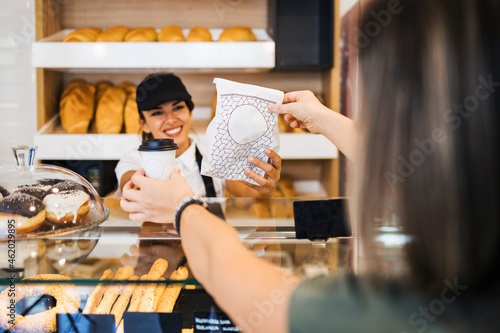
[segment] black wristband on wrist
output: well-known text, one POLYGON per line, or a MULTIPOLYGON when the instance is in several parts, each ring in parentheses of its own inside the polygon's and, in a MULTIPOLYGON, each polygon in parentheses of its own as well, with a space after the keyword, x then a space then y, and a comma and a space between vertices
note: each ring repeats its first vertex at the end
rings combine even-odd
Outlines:
POLYGON ((184 210, 189 206, 193 204, 197 204, 203 206, 205 209, 207 206, 206 202, 196 197, 188 197, 180 203, 176 210, 175 217, 174 226, 176 230, 180 237, 180 224, 181 216, 184 210))

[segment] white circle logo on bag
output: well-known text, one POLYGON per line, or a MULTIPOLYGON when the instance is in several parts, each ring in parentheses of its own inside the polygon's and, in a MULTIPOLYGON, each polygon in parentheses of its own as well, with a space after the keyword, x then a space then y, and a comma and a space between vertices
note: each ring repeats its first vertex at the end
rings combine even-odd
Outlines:
POLYGON ((235 142, 242 144, 246 144, 256 140, 263 136, 266 132, 268 130, 266 120, 261 112, 253 105, 241 105, 232 111, 228 124, 228 128, 229 134, 235 142), (252 128, 252 131, 247 131, 246 128, 252 128))

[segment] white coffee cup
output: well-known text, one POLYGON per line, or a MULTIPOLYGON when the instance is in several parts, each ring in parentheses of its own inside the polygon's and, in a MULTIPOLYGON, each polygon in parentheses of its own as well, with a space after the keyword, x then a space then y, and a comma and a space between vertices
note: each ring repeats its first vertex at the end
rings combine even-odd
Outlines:
POLYGON ((178 148, 173 139, 153 139, 151 140, 143 140, 139 148, 142 161, 142 166, 145 171, 146 177, 158 180, 168 180, 175 164, 175 155, 178 148))

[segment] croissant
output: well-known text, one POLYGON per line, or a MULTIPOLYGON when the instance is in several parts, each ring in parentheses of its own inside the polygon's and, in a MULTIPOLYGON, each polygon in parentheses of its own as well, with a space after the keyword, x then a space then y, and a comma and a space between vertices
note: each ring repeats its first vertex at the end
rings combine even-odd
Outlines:
POLYGON ((62 127, 70 134, 83 134, 87 133, 90 121, 92 120, 94 113, 94 100, 95 88, 92 84, 84 83, 85 84, 77 83, 72 85, 73 87, 62 96, 60 103, 60 115, 62 127))
POLYGON ((150 27, 144 27, 140 28, 137 28, 132 30, 127 33, 124 39, 125 42, 152 42, 156 41, 157 37, 157 34, 155 29, 150 27))
POLYGON ((99 42, 123 42, 126 35, 130 30, 127 26, 114 26, 109 28, 105 30, 97 37, 96 41, 99 42))
POLYGON ((207 29, 203 27, 192 27, 187 37, 187 41, 194 42, 201 42, 212 41, 212 37, 210 31, 207 29))
POLYGON ((96 123, 97 132, 101 134, 119 134, 123 125, 123 116, 124 106, 127 95, 123 89, 118 87, 110 87, 106 89, 97 106, 95 119, 96 123))
POLYGON ((98 28, 80 28, 82 29, 77 29, 67 35, 63 40, 63 42, 95 42, 98 36, 102 33, 102 29, 98 28))
POLYGON ((166 27, 165 27, 159 32, 158 37, 158 41, 163 42, 180 42, 185 41, 183 33, 181 28, 175 25, 170 25, 166 27))
POLYGON ((255 41, 257 40, 255 35, 251 29, 247 27, 231 27, 233 28, 228 28, 224 30, 223 31, 219 37, 219 41, 223 42, 232 41, 255 41))

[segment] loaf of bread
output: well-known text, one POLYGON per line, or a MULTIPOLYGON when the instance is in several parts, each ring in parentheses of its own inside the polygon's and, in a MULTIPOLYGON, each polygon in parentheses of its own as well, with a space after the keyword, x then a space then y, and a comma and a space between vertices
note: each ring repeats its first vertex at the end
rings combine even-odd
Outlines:
POLYGON ((113 84, 109 81, 105 80, 101 80, 103 81, 100 81, 95 84, 96 90, 96 104, 97 104, 104 93, 109 87, 113 86, 113 84))
POLYGON ((136 92, 136 86, 130 82, 124 81, 119 84, 116 86, 125 90, 127 94, 131 94, 136 92))
POLYGON ((137 28, 132 30, 128 32, 124 39, 125 42, 152 42, 156 41, 157 37, 157 34, 155 29, 151 27, 140 27, 142 28, 137 28))
POLYGON ((130 134, 137 134, 141 133, 142 127, 141 129, 140 118, 139 113, 136 101, 136 93, 134 92, 128 95, 126 102, 124 111, 124 115, 125 133, 130 134))
POLYGON ((124 107, 127 96, 126 92, 122 88, 116 87, 109 87, 104 93, 97 106, 95 118, 96 124, 97 132, 101 134, 116 134, 120 133, 123 125, 123 117, 124 107))
POLYGON ((221 35, 220 35, 218 40, 221 42, 236 41, 255 41, 257 40, 255 35, 251 29, 247 27, 244 27, 238 26, 236 27, 228 28, 222 31, 221 35))
POLYGON ((60 100, 60 116, 62 127, 70 134, 84 134, 88 132, 89 125, 94 115, 94 102, 95 88, 92 84, 79 82, 72 84, 70 88, 65 90, 60 100))
POLYGON ((181 42, 185 41, 185 39, 181 28, 175 25, 171 25, 164 27, 158 34, 158 41, 163 42, 181 42))
POLYGON ((207 28, 196 26, 198 27, 195 27, 191 28, 186 40, 189 42, 207 42, 212 41, 212 37, 210 32, 207 28))
POLYGON ((127 26, 119 25, 118 26, 114 26, 109 28, 105 30, 97 37, 96 41, 99 42, 123 42, 126 35, 130 30, 127 26))
POLYGON ((65 86, 62 93, 61 98, 65 97, 73 88, 87 84, 87 82, 81 79, 75 79, 65 86))
POLYGON ((102 29, 98 28, 80 28, 82 29, 77 29, 67 35, 63 40, 63 42, 95 42, 98 36, 102 33, 102 29))

